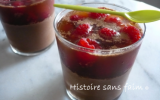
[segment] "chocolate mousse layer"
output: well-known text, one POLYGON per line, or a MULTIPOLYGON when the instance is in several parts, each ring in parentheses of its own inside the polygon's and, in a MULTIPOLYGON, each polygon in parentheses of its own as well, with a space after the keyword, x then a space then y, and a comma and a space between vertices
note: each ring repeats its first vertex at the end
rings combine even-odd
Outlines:
POLYGON ((34 23, 35 24, 23 25, 12 25, 2 22, 2 24, 9 40, 11 45, 16 49, 21 52, 25 52, 29 53, 36 52, 40 51, 46 48, 54 42, 55 36, 54 32, 53 25, 54 14, 51 15, 51 16, 40 22, 34 23))
POLYGON ((62 63, 63 73, 67 90, 70 94, 71 95, 79 100, 113 100, 120 96, 121 92, 122 94, 123 88, 124 86, 131 70, 132 69, 130 69, 120 76, 114 77, 116 78, 100 79, 94 79, 80 76, 77 74, 73 72, 69 69, 62 63), (84 89, 84 85, 86 86, 84 89))

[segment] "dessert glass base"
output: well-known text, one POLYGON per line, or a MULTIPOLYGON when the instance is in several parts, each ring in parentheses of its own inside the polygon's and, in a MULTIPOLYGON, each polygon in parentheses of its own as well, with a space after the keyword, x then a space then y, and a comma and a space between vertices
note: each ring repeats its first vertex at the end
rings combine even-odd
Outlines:
MULTIPOLYGON (((69 90, 66 89, 66 92, 70 99, 73 100, 80 100, 78 99, 73 96, 72 95, 69 90)), ((118 99, 121 95, 121 94, 116 98, 113 100, 118 100, 118 99)))
POLYGON ((70 99, 73 100, 78 100, 76 98, 72 96, 73 95, 69 92, 70 91, 66 89, 66 92, 70 99))
MULTIPOLYGON (((98 14, 98 18, 96 13, 76 11, 64 10, 56 16, 54 21, 54 25, 56 36, 57 44, 59 52, 66 90, 66 91, 71 100, 117 100, 123 91, 125 85, 137 55, 143 39, 145 32, 145 24, 140 24, 132 22, 126 19, 121 16, 98 14)), ((98 7, 104 9, 109 9, 119 11, 129 11, 129 10, 120 6, 117 6, 113 4, 101 3, 85 3, 84 6, 94 7, 98 7)))
POLYGON ((16 54, 23 56, 35 56, 40 54, 46 51, 53 45, 54 41, 53 42, 53 43, 46 48, 37 52, 32 52, 30 53, 26 52, 22 52, 18 50, 11 45, 10 46, 12 51, 16 54))

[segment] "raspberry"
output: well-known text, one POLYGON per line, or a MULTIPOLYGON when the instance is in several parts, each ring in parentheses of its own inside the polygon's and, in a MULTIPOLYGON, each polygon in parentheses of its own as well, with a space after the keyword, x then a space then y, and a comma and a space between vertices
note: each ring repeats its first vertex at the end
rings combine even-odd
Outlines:
POLYGON ((110 23, 116 23, 117 25, 121 25, 122 23, 121 24, 121 19, 118 17, 106 17, 104 21, 110 23))
POLYGON ((94 13, 92 11, 89 15, 90 18, 97 19, 102 18, 106 16, 106 14, 102 13, 94 13))
MULTIPOLYGON (((86 50, 88 51, 86 52, 85 52, 82 50, 82 53, 81 51, 77 52, 77 58, 81 67, 92 67, 92 66, 94 63, 96 59, 96 56, 90 55, 91 54, 87 53, 88 52, 94 52, 91 50, 86 50)), ((95 49, 95 46, 93 45, 97 44, 96 41, 92 40, 88 38, 81 38, 78 43, 78 45, 88 48, 93 49, 95 49)))
MULTIPOLYGON (((33 3, 32 2, 31 0, 22 0, 20 1, 24 2, 25 5, 29 5, 33 3)), ((38 1, 39 0, 37 0, 37 1, 38 1)))
MULTIPOLYGON (((108 16, 108 14, 100 13, 96 13, 90 12, 89 15, 90 18, 96 19, 103 18, 107 16, 108 16)), ((104 7, 97 7, 100 9, 107 9, 104 7)))
POLYGON ((16 1, 11 4, 16 7, 19 6, 24 5, 24 3, 20 1, 16 1))
POLYGON ((111 39, 112 37, 112 36, 116 35, 116 32, 114 30, 107 28, 103 28, 99 30, 99 34, 102 38, 107 39, 111 39))
POLYGON ((73 21, 77 21, 81 19, 83 19, 83 18, 77 15, 72 15, 71 17, 70 15, 70 20, 73 21))
POLYGON ((127 26, 123 28, 119 31, 127 34, 129 35, 127 36, 129 36, 133 43, 137 41, 141 38, 141 33, 138 28, 137 28, 133 26, 127 26))
POLYGON ((91 40, 88 38, 81 38, 78 43, 78 45, 88 48, 93 49, 95 49, 95 46, 92 44, 90 44, 91 40))
POLYGON ((79 38, 80 37, 84 37, 89 35, 89 33, 90 25, 88 24, 82 24, 78 26, 75 30, 71 32, 71 38, 74 39, 74 40, 79 38))
POLYGON ((101 49, 101 48, 100 44, 96 41, 89 38, 86 39, 90 45, 94 45, 96 49, 101 49))
POLYGON ((83 24, 79 25, 76 29, 76 30, 78 33, 79 34, 84 35, 85 33, 85 35, 89 33, 89 28, 90 28, 89 24, 83 24))
POLYGON ((70 20, 73 21, 77 21, 82 19, 87 18, 89 13, 87 12, 79 11, 77 11, 73 13, 74 14, 70 16, 70 20))

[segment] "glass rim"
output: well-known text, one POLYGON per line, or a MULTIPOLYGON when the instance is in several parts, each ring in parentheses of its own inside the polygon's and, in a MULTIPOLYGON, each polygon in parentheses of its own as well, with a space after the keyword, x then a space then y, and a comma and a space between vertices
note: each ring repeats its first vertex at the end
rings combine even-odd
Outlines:
MULTIPOLYGON (((65 42, 79 48, 82 48, 89 51, 98 51, 96 50, 103 52, 118 51, 120 51, 128 49, 135 46, 136 45, 142 41, 145 35, 146 30, 146 26, 145 23, 140 23, 143 24, 144 28, 144 30, 142 30, 143 33, 141 38, 136 42, 128 46, 120 48, 112 49, 92 49, 81 46, 80 46, 69 41, 62 37, 56 27, 56 20, 59 15, 65 11, 70 10, 68 9, 64 9, 56 15, 54 21, 53 25, 55 30, 55 32, 58 37, 59 38, 65 42)), ((97 2, 86 2, 88 3, 83 3, 79 5, 90 4, 105 4, 118 7, 128 11, 132 11, 131 10, 125 7, 123 7, 119 5, 111 3, 107 3, 97 2)))

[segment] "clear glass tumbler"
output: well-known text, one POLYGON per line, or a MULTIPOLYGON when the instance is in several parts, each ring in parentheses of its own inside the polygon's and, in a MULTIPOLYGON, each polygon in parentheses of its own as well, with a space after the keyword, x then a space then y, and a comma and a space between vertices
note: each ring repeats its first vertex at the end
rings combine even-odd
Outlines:
POLYGON ((1 0, 0 3, 0 14, 1 22, 3 26, 9 41, 11 45, 11 48, 13 52, 20 55, 29 56, 36 55, 48 49, 54 41, 55 37, 53 26, 54 14, 54 10, 53 3, 54 5, 54 0, 1 0))
MULTIPOLYGON (((66 86, 66 90, 69 97, 74 100, 113 100, 118 98, 121 94, 123 90, 123 88, 126 82, 133 65, 138 52, 145 34, 145 24, 139 24, 139 25, 143 31, 143 34, 140 40, 139 40, 133 44, 126 47, 115 49, 106 50, 96 49, 91 49, 79 46, 70 42, 63 38, 57 29, 57 24, 61 19, 63 16, 67 14, 67 13, 72 10, 63 10, 63 11, 59 13, 56 17, 54 22, 54 26, 56 33, 56 38, 59 51, 62 68, 63 69, 64 81, 66 86)), ((126 12, 131 11, 123 7, 114 4, 102 3, 84 3, 83 6, 98 7, 104 7, 116 10, 117 11, 121 11, 126 12)))

